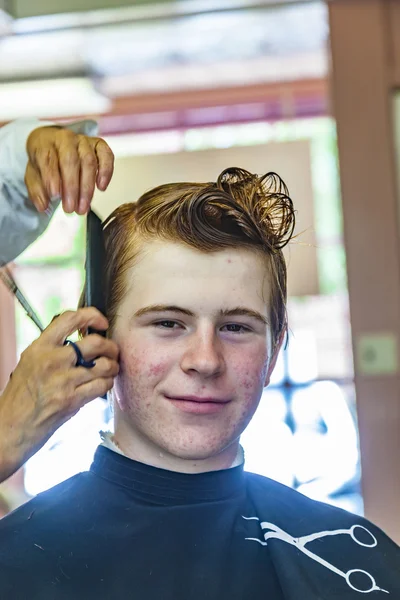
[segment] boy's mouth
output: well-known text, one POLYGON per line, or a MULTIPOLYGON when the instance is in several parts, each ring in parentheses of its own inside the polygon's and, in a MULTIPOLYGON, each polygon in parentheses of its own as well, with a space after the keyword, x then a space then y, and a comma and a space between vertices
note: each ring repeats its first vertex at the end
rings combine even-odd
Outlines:
POLYGON ((214 414, 223 410, 226 405, 230 402, 229 400, 210 397, 186 396, 182 396, 174 397, 165 395, 166 399, 170 401, 175 407, 184 412, 196 414, 214 414))

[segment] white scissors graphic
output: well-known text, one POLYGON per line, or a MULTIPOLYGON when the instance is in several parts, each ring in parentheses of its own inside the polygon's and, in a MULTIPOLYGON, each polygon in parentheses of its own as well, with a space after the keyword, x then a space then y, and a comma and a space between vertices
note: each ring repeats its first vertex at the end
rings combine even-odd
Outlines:
MULTIPOLYGON (((372 548, 378 545, 375 536, 368 529, 361 525, 354 525, 349 529, 340 529, 320 532, 296 538, 292 536, 274 524, 269 522, 261 522, 260 525, 263 530, 269 530, 264 533, 264 541, 254 538, 245 538, 246 540, 259 542, 262 546, 268 545, 268 540, 273 538, 281 540, 297 548, 311 559, 319 563, 328 569, 344 578, 350 588, 360 593, 369 593, 375 591, 380 591, 389 594, 389 592, 377 586, 374 577, 369 573, 360 569, 351 569, 346 572, 342 571, 307 548, 306 545, 311 542, 328 536, 345 535, 349 535, 355 543, 364 547, 372 548), (367 580, 364 588, 357 587, 352 581, 357 574, 367 580), (367 533, 370 539, 367 543, 357 538, 356 532, 361 530, 367 533)), ((242 517, 246 520, 255 520, 259 521, 259 517, 242 517)))

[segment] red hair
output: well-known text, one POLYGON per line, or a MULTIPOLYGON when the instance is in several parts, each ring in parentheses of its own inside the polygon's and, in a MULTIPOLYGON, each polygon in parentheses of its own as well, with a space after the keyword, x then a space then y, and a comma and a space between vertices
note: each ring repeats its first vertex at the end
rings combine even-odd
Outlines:
POLYGON ((118 307, 126 291, 127 282, 126 275, 139 253, 141 242, 156 238, 186 244, 202 252, 212 252, 232 247, 243 247, 255 250, 267 257, 271 276, 270 320, 273 345, 275 345, 287 328, 286 302, 287 298, 287 271, 282 249, 292 238, 295 224, 295 215, 292 201, 289 196, 287 187, 278 175, 270 173, 260 177, 240 168, 230 168, 222 172, 216 183, 174 183, 162 185, 147 192, 136 202, 121 205, 104 222, 106 253, 105 278, 107 316, 112 330, 115 323, 118 307))

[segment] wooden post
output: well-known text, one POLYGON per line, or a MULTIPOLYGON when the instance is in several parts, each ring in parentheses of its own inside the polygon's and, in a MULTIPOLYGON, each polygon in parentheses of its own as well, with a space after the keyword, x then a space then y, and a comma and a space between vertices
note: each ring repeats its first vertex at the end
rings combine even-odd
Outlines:
POLYGON ((392 114, 392 94, 396 84, 395 77, 400 74, 400 55, 393 50, 400 47, 399 31, 395 34, 395 22, 399 27, 400 13, 394 2, 384 0, 333 0, 329 5, 331 40, 332 72, 331 84, 334 114, 337 122, 341 181, 353 344, 355 357, 355 377, 362 466, 362 485, 366 516, 379 525, 399 543, 400 539, 400 468, 400 380, 398 364, 394 368, 372 374, 360 366, 360 350, 366 338, 385 338, 391 340, 395 364, 400 332, 400 257, 394 140, 394 128, 392 114))

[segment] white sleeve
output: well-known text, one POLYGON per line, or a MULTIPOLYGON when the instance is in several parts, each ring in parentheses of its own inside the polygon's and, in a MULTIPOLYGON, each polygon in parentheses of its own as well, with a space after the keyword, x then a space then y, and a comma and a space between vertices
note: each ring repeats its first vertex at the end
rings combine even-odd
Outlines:
MULTIPOLYGON (((20 119, 0 128, 0 266, 14 259, 28 246, 41 235, 50 222, 51 216, 44 213, 39 213, 29 199, 24 181, 25 174, 28 158, 26 147, 26 141, 32 131, 41 126, 52 125, 52 123, 33 119, 20 119)), ((75 132, 91 136, 97 135, 97 122, 90 120, 86 120, 64 125, 75 132)))

